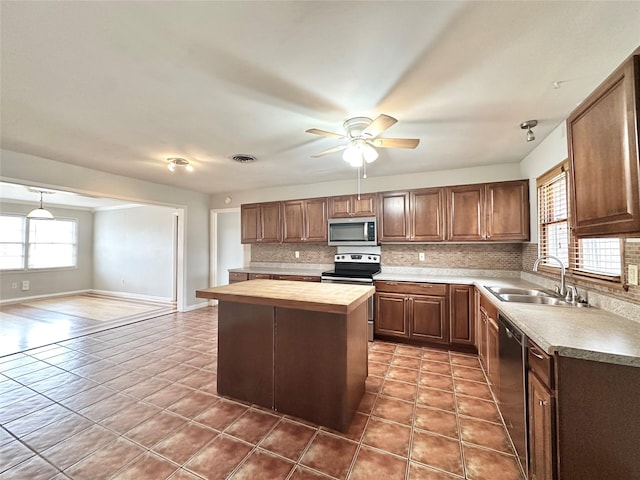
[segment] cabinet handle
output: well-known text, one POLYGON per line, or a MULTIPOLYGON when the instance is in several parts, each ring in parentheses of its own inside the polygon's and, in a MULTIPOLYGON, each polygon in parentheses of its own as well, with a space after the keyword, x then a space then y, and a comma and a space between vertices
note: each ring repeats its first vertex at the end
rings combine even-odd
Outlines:
POLYGON ((542 354, 536 353, 536 349, 534 347, 530 347, 530 351, 532 355, 540 360, 544 360, 544 356, 542 354))
POLYGON ((399 284, 396 282, 391 282, 387 281, 386 283, 385 281, 385 284, 394 286, 399 284))
POLYGON ((429 284, 418 284, 423 288, 433 288, 433 285, 429 284))
POLYGON ((544 407, 545 405, 546 407, 547 402, 543 400, 539 400, 539 405, 544 407))

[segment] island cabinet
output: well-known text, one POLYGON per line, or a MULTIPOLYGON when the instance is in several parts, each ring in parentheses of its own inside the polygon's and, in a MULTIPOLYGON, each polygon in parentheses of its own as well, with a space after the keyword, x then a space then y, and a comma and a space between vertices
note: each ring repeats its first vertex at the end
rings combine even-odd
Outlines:
POLYGON ((199 290, 196 297, 219 300, 217 386, 219 394, 295 416, 335 430, 347 431, 364 394, 367 374, 367 300, 373 293, 373 288, 368 286, 267 280, 252 280, 235 284, 199 290))
POLYGON ((327 198, 315 198, 313 199, 292 200, 282 202, 283 218, 283 234, 282 241, 299 243, 308 242, 326 243, 328 238, 327 233, 327 198))
POLYGON ((571 221, 574 234, 579 237, 628 235, 640 232, 640 208, 638 138, 640 115, 640 49, 612 74, 570 114, 567 120, 567 135, 571 170, 570 188, 572 213, 571 221))
POLYGON ((380 202, 379 209, 380 213, 379 238, 381 242, 404 242, 409 241, 422 242, 441 241, 445 239, 445 211, 444 192, 442 188, 430 188, 417 190, 394 192, 385 192, 380 195, 380 202))
POLYGON ((422 343, 450 344, 449 331, 448 304, 448 286, 444 284, 406 282, 376 281, 376 316, 374 322, 374 332, 376 336, 402 338, 422 343))
POLYGON ((280 202, 266 202, 268 203, 248 204, 241 205, 241 243, 279 243, 282 239, 281 216, 281 206, 280 202))
POLYGON ((448 241, 524 241, 529 239, 529 197, 528 180, 504 182, 446 187, 448 228, 447 235, 448 241))
POLYGON ((556 479, 555 470, 555 407, 553 358, 547 354, 534 343, 530 341, 527 350, 528 376, 529 451, 529 480, 552 480, 556 479))
POLYGON ((362 216, 368 217, 376 215, 376 193, 367 193, 369 194, 351 195, 329 197, 329 218, 361 217, 362 216))

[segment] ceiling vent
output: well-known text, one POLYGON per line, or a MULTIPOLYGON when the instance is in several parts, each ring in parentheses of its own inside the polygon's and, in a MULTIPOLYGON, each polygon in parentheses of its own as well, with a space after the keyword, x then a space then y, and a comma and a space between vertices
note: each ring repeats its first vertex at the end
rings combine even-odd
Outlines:
POLYGON ((233 160, 239 163, 252 163, 258 160, 255 156, 247 154, 236 154, 232 156, 233 160))

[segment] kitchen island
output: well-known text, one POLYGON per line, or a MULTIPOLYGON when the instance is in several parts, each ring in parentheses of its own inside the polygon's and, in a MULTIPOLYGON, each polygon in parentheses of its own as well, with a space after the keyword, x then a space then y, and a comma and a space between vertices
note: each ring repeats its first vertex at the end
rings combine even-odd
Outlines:
POLYGON ((374 294, 374 288, 366 286, 256 279, 230 285, 198 290, 197 298, 218 299, 218 370, 217 377, 218 393, 304 419, 337 430, 346 431, 364 393, 367 374, 367 299, 374 294))

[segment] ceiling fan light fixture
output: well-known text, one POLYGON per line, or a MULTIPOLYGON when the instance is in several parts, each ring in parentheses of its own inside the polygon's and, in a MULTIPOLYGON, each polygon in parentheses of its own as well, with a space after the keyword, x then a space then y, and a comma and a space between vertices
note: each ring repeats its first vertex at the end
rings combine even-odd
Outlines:
POLYGON ((362 166, 363 162, 363 155, 361 151, 353 141, 344 151, 342 157, 345 162, 354 167, 358 167, 362 166))

